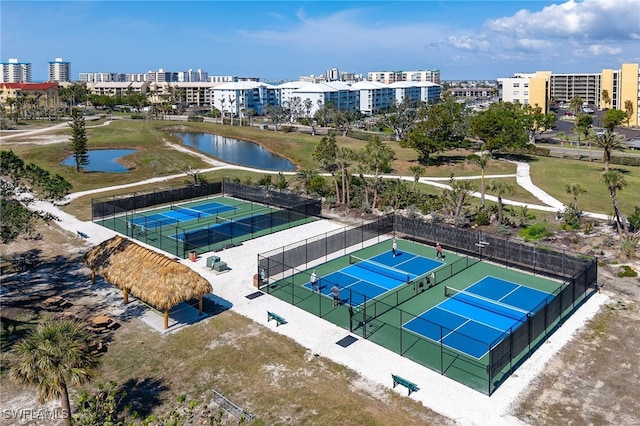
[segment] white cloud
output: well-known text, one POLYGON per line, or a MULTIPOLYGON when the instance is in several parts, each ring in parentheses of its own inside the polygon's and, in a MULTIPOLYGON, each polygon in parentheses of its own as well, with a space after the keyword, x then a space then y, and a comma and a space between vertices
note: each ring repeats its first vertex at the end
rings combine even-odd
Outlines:
POLYGON ((622 48, 618 47, 607 46, 600 44, 595 44, 587 47, 587 51, 594 55, 617 55, 622 53, 622 48))
POLYGON ((627 40, 640 29, 640 22, 639 18, 640 2, 636 0, 585 0, 581 2, 570 0, 564 3, 545 7, 540 11, 534 12, 526 10, 521 10, 512 16, 487 21, 484 26, 487 30, 522 38, 534 37, 539 38, 553 38, 564 37, 597 40, 601 39, 618 40, 627 40))

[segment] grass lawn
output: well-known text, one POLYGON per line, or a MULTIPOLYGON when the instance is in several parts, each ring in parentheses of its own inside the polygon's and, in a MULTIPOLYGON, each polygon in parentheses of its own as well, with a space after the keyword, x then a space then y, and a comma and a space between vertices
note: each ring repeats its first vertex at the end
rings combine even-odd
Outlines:
MULTIPOLYGON (((578 205, 581 210, 602 213, 612 215, 613 211, 612 203, 608 189, 601 179, 601 174, 603 170, 602 160, 593 162, 545 157, 536 157, 532 163, 530 172, 533 183, 564 203, 569 204, 572 200, 572 196, 566 192, 566 186, 572 184, 579 184, 587 191, 578 197, 578 205)), ((621 171, 624 175, 628 184, 624 189, 618 191, 618 199, 623 212, 628 215, 633 211, 634 206, 640 206, 640 167, 620 166, 612 164, 609 169, 621 171)))
MULTIPOLYGON (((172 149, 166 145, 167 141, 178 143, 180 139, 171 135, 172 130, 215 133, 224 136, 260 143, 271 151, 289 159, 301 168, 314 168, 312 154, 321 137, 295 132, 285 133, 246 127, 222 125, 211 123, 197 123, 154 120, 114 120, 108 125, 100 127, 100 121, 86 123, 90 149, 111 148, 134 148, 140 151, 124 158, 125 165, 131 170, 127 173, 76 173, 72 167, 64 167, 59 164, 70 152, 66 143, 43 145, 23 144, 13 138, 7 146, 27 161, 31 161, 48 170, 62 175, 72 183, 74 192, 103 187, 106 182, 113 185, 135 182, 154 177, 151 161, 157 161, 157 176, 166 176, 183 173, 190 167, 200 169, 211 167, 198 157, 172 149)), ((582 210, 608 214, 612 211, 609 194, 599 176, 603 163, 546 157, 529 157, 533 182, 550 194, 567 204, 572 200, 564 188, 571 183, 580 183, 588 192, 579 197, 579 205, 582 210)), ((465 159, 474 152, 466 150, 455 150, 433 156, 424 174, 429 177, 476 176, 481 174, 480 165, 465 159)), ((619 193, 620 204, 625 213, 629 214, 635 205, 640 205, 640 194, 636 189, 640 181, 640 168, 627 166, 618 168, 625 174, 629 185, 619 193)), ((392 174, 411 175, 410 167, 417 164, 417 153, 411 149, 403 148, 394 142, 386 142, 396 151, 392 174)), ((512 163, 491 159, 485 168, 485 175, 515 174, 516 166, 512 163)), ((514 192, 504 198, 535 204, 540 203, 536 198, 516 185, 514 178, 504 177, 514 185, 514 192)), ((256 180, 262 175, 253 173, 226 170, 203 175, 209 179, 218 179, 224 176, 256 180)), ((363 147, 366 142, 337 136, 337 144, 357 150, 363 147)), ((91 203, 86 200, 79 200, 72 203, 72 210, 76 212, 85 210, 91 203)), ((174 185, 182 184, 190 180, 185 176, 169 182, 174 185)), ((69 130, 57 130, 56 134, 69 135, 69 130)), ((480 179, 473 181, 479 191, 480 179)), ((439 192, 431 188, 428 192, 439 192)), ((486 185, 492 181, 488 177, 486 185)), ((134 191, 130 189, 123 193, 134 191)))

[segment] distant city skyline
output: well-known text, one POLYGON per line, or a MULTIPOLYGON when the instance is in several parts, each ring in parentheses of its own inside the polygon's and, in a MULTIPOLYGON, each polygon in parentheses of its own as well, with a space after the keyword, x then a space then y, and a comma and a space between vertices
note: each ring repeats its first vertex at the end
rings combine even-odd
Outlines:
POLYGON ((529 1, 369 1, 365 2, 311 1, 302 2, 288 1, 161 1, 3 1, 1 6, 0 63, 12 58, 32 64, 32 81, 46 81, 49 63, 59 57, 71 63, 71 78, 76 81, 80 72, 145 73, 150 70, 183 71, 201 69, 209 74, 259 78, 263 80, 295 80, 304 75, 318 75, 333 67, 358 74, 379 71, 439 69, 443 80, 492 80, 519 72, 546 70, 556 73, 599 72, 604 68, 617 68, 622 62, 640 63, 640 41, 639 0, 529 1))

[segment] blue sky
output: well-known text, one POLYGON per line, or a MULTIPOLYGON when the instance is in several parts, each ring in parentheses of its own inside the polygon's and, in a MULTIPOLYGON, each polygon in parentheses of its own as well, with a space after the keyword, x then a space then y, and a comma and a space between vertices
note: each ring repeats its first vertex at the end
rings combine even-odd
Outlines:
POLYGON ((558 73, 600 72, 603 68, 617 68, 624 62, 640 62, 640 0, 526 1, 305 1, 76 1, 12 1, 0 0, 0 60, 5 63, 10 57, 32 63, 33 81, 45 81, 48 62, 60 57, 71 63, 74 80, 80 72, 144 73, 150 70, 185 71, 189 69, 202 69, 210 74, 258 77, 264 80, 297 79, 300 75, 321 74, 333 66, 345 71, 365 74, 370 71, 393 70, 439 69, 443 80, 466 79, 491 79, 510 76, 514 73, 548 70, 558 73))

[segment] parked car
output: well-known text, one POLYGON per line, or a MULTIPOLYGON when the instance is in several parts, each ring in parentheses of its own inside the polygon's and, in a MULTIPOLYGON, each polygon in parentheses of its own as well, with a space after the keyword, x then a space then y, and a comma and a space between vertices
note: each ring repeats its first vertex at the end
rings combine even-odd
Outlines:
POLYGON ((640 137, 637 137, 626 140, 625 142, 629 149, 637 150, 640 149, 640 137))

